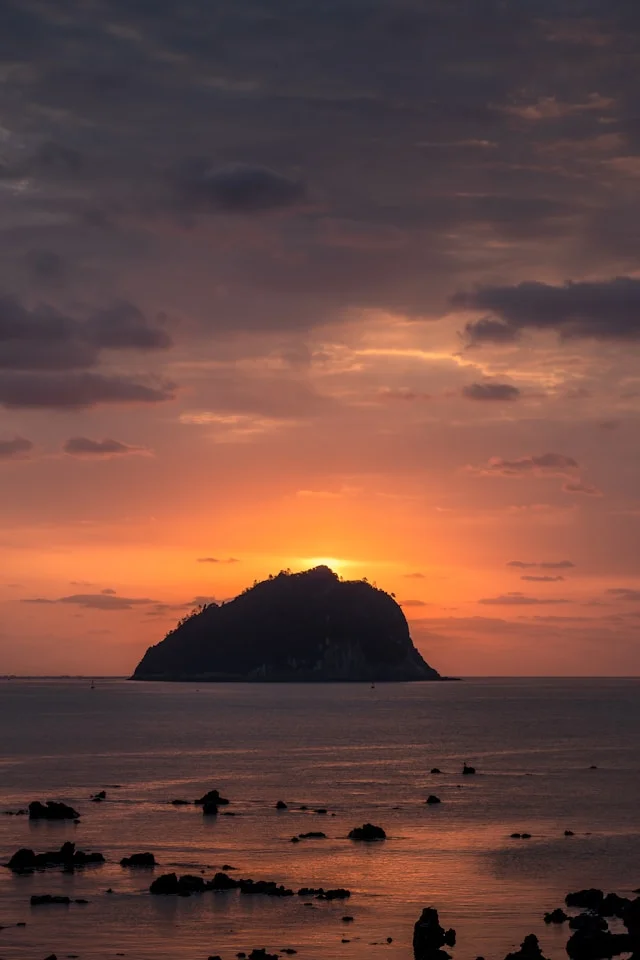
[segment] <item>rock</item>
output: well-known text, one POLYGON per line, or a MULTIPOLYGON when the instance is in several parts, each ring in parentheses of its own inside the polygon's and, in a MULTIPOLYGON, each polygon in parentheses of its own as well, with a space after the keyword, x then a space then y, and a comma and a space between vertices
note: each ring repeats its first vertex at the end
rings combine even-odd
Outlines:
POLYGON ((431 794, 432 795, 429 795, 426 801, 426 804, 430 805, 434 805, 442 803, 441 802, 440 798, 435 795, 431 794))
POLYGON ((54 954, 52 954, 48 956, 45 960, 57 960, 57 956, 54 954))
POLYGON ((354 917, 349 915, 347 915, 342 917, 342 921, 347 923, 352 922, 354 921, 354 917))
POLYGON ((245 880, 240 880, 239 883, 241 894, 250 895, 263 895, 279 897, 286 897, 294 895, 293 890, 289 889, 277 884, 273 881, 265 881, 263 880, 255 881, 249 879, 245 880))
POLYGON ((462 773, 464 775, 472 775, 476 774, 476 768, 470 765, 465 762, 463 766, 462 773))
POLYGON ((67 896, 37 895, 33 895, 30 899, 31 906, 50 905, 68 905, 71 903, 71 899, 67 896))
POLYGON ((191 805, 191 801, 184 799, 175 799, 171 801, 170 802, 171 805, 178 806, 191 805))
POLYGON ((318 894, 318 899, 322 899, 330 901, 338 899, 339 900, 350 898, 351 894, 349 890, 344 888, 337 888, 333 889, 330 889, 318 894))
POLYGON ((300 811, 306 811, 308 810, 308 806, 306 805, 301 805, 299 808, 300 811))
POLYGON ((278 800, 275 806, 277 810, 284 810, 288 808, 286 803, 282 800, 278 800))
POLYGON ((394 597, 363 580, 343 581, 325 565, 294 574, 284 572, 254 585, 234 599, 218 606, 213 602, 188 617, 157 644, 149 648, 135 670, 134 680, 264 681, 287 682, 318 681, 350 681, 354 682, 439 680, 439 674, 426 663, 412 641, 406 617, 394 597))
POLYGON ((134 854, 128 857, 121 859, 120 864, 123 867, 150 868, 154 867, 156 864, 155 856, 151 853, 145 851, 144 853, 134 854))
POLYGON ((222 958, 218 955, 212 955, 208 957, 208 960, 222 960, 222 958))
POLYGON ((297 950, 296 950, 292 948, 281 948, 281 952, 288 955, 293 955, 297 954, 297 950))
POLYGON ((91 796, 91 800, 95 802, 101 802, 106 799, 107 795, 105 790, 101 790, 101 791, 91 796))
POLYGON ((75 850, 75 844, 71 842, 65 842, 58 851, 51 851, 39 854, 35 854, 32 850, 25 848, 18 850, 12 857, 6 866, 15 873, 22 873, 31 872, 36 869, 45 869, 49 867, 62 867, 70 870, 94 863, 104 863, 104 856, 99 853, 87 853, 75 850))
POLYGON ((630 901, 623 910, 622 917, 623 922, 630 934, 640 938, 640 897, 630 901))
POLYGON ((295 837, 292 837, 290 842, 294 843, 298 843, 300 842, 300 838, 297 836, 293 836, 295 837))
POLYGON ((278 954, 268 954, 264 948, 259 949, 253 949, 249 955, 249 960, 279 960, 278 954))
POLYGON ((449 956, 441 948, 446 945, 453 946, 455 942, 455 930, 445 930, 440 924, 437 910, 433 908, 424 908, 419 919, 414 926, 413 939, 413 948, 414 960, 444 960, 449 956))
POLYGON ((35 819, 64 820, 79 820, 80 814, 71 807, 64 803, 48 800, 44 805, 39 801, 34 801, 29 804, 29 819, 35 819))
POLYGON ((299 839, 325 839, 328 837, 325 833, 318 831, 312 831, 305 833, 299 834, 299 839))
POLYGON ((208 803, 216 804, 216 806, 227 805, 231 802, 227 798, 221 797, 217 788, 209 791, 200 798, 193 802, 197 805, 204 805, 208 803))
POLYGON ((591 913, 583 913, 569 918, 569 927, 574 930, 581 930, 591 932, 597 932, 604 931, 608 929, 606 920, 601 916, 591 913))
POLYGON ((441 774, 442 771, 439 768, 435 767, 431 769, 430 773, 433 774, 441 774))
POLYGON ((202 810, 203 816, 216 816, 218 813, 218 807, 216 803, 208 801, 202 805, 202 810))
POLYGON ((529 839, 533 836, 529 833, 525 833, 527 832, 521 834, 521 839, 529 839))
POLYGON ((565 948, 571 960, 604 960, 624 953, 633 951, 636 941, 628 934, 620 933, 615 935, 607 930, 579 929, 570 938, 565 948))
POLYGON ((570 907, 598 911, 604 899, 603 891, 595 888, 591 888, 567 894, 565 898, 565 904, 570 907))
POLYGON ((538 939, 534 934, 529 934, 523 940, 519 950, 508 954, 505 960, 544 960, 539 944, 538 939))
POLYGON ((571 830, 565 830, 564 832, 564 836, 567 837, 574 836, 574 832, 571 830))
POLYGON ((318 808, 314 810, 314 813, 321 815, 325 815, 328 813, 327 809, 323 808, 318 808))
POLYGON ((562 924, 568 920, 568 916, 562 908, 557 908, 552 911, 544 914, 544 922, 547 924, 562 924))
POLYGON ((150 893, 157 895, 177 895, 179 888, 179 883, 177 875, 173 873, 160 876, 153 881, 150 887, 150 893))
POLYGON ((349 839, 360 841, 374 841, 386 839, 386 834, 383 828, 366 822, 362 827, 358 827, 351 830, 348 835, 349 839))
POLYGON ((609 893, 603 899, 598 909, 598 913, 603 917, 616 917, 622 919, 632 902, 629 898, 621 897, 614 893, 609 893))
POLYGON ((207 885, 207 889, 218 890, 226 890, 238 888, 240 885, 240 881, 230 877, 225 872, 217 872, 212 879, 207 885))

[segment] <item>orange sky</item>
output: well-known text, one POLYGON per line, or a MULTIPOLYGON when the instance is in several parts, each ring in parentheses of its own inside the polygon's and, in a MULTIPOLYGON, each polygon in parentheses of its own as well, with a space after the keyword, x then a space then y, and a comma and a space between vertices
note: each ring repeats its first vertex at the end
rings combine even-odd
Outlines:
POLYGON ((448 675, 640 674, 639 425, 640 272, 637 264, 640 146, 630 115, 640 42, 640 15, 602 1, 574 5, 570 19, 455 0, 424 6, 387 0, 368 11, 348 0, 339 14, 309 7, 274 16, 267 43, 259 8, 235 1, 185 10, 160 5, 153 21, 124 1, 112 15, 93 7, 76 23, 57 15, 55 5, 26 11, 0 104, 0 674, 125 674, 198 598, 226 599, 267 574, 326 562, 346 578, 367 577, 401 601, 416 642, 430 663, 448 675), (64 44, 66 69, 36 42, 41 31, 64 44))

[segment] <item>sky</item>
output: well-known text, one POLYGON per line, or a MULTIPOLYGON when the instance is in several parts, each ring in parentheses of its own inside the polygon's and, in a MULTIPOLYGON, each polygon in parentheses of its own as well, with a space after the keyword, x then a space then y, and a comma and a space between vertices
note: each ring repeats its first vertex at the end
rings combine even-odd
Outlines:
POLYGON ((5 0, 0 11, 0 673, 124 675, 197 602, 226 599, 268 574, 326 563, 347 579, 366 577, 400 601, 419 649, 440 672, 456 675, 640 675, 640 123, 636 90, 640 61, 640 6, 636 0, 345 0, 5 0))

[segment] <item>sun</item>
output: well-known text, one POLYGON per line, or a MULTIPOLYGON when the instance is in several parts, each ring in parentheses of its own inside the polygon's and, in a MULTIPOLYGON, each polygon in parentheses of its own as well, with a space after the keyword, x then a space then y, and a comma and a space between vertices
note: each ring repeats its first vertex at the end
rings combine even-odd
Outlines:
POLYGON ((349 565, 348 561, 343 560, 335 557, 325 557, 311 557, 299 558, 305 569, 312 568, 319 566, 327 566, 335 572, 340 574, 344 568, 349 565))

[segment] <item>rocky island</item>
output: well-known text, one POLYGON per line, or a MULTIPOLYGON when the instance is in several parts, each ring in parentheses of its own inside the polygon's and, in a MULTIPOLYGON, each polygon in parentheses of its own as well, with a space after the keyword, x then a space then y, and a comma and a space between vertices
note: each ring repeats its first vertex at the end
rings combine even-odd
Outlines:
POLYGON ((421 681, 441 679, 437 671, 427 664, 412 642, 405 616, 393 597, 364 580, 345 581, 324 565, 299 573, 284 572, 251 586, 236 598, 221 604, 209 603, 180 622, 161 642, 149 648, 136 668, 132 679, 179 681, 269 681, 273 682, 334 681, 421 681))

